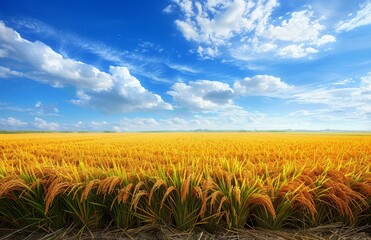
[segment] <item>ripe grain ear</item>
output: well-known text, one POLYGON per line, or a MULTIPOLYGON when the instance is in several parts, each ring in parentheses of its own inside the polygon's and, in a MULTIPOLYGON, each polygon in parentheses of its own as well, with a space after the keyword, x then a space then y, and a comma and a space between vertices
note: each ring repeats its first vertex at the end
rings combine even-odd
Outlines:
POLYGON ((162 186, 166 188, 167 188, 167 185, 165 181, 161 179, 157 180, 156 182, 151 189, 150 192, 148 200, 149 207, 150 206, 153 195, 156 190, 162 186))
POLYGON ((276 217, 276 213, 274 207, 270 198, 270 197, 264 194, 253 193, 249 201, 248 200, 248 204, 255 204, 263 206, 264 209, 274 217, 276 217))
POLYGON ((118 203, 125 203, 128 199, 130 195, 131 189, 132 189, 134 185, 135 184, 131 183, 129 184, 125 187, 121 189, 118 193, 117 198, 118 203))
POLYGON ((217 213, 220 213, 224 203, 225 202, 228 204, 230 202, 228 198, 229 197, 224 196, 221 200, 218 208, 217 213))
POLYGON ((10 176, 0 180, 0 198, 5 197, 3 198, 11 197, 11 192, 16 191, 23 191, 26 187, 27 185, 25 181, 19 177, 17 176, 10 176))
POLYGON ((169 194, 173 191, 177 191, 177 190, 175 186, 172 186, 168 188, 165 193, 161 202, 160 209, 162 209, 164 203, 169 194))
POLYGON ((233 195, 236 201, 240 206, 241 204, 241 191, 239 187, 238 186, 234 186, 233 189, 233 195))
POLYGON ((101 180, 98 187, 97 194, 103 194, 104 196, 112 194, 115 188, 116 187, 122 184, 123 180, 121 177, 115 176, 110 176, 112 177, 108 177, 105 179, 101 180))
POLYGON ((80 202, 81 202, 85 201, 88 197, 89 194, 91 190, 95 188, 99 184, 100 180, 96 180, 98 179, 94 180, 93 180, 86 184, 86 185, 81 195, 80 202))
POLYGON ((191 175, 190 174, 182 185, 181 190, 181 203, 183 203, 189 191, 189 188, 191 179, 191 175))
POLYGON ((134 209, 135 212, 137 208, 140 200, 143 196, 148 195, 148 194, 146 190, 139 190, 133 197, 132 203, 131 204, 131 208, 134 209))
POLYGON ((217 199, 219 196, 223 196, 222 192, 218 191, 213 192, 210 196, 211 199, 210 204, 210 210, 212 210, 217 201, 217 199))
POLYGON ((50 206, 57 195, 62 193, 66 192, 69 187, 73 186, 74 185, 70 182, 60 182, 60 180, 59 179, 55 179, 49 186, 46 191, 45 200, 45 213, 46 215, 48 211, 50 206))

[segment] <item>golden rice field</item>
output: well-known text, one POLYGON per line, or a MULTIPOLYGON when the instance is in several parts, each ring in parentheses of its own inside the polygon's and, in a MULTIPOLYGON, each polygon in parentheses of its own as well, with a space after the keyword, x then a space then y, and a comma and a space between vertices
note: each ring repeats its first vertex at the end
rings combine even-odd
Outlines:
POLYGON ((213 233, 221 228, 231 229, 256 227, 273 229, 294 228, 307 228, 337 222, 353 226, 368 225, 371 221, 371 133, 337 133, 331 134, 309 133, 44 133, 30 134, 0 134, 0 228, 22 228, 27 227, 50 230, 73 226, 81 231, 106 227, 133 228, 155 223, 170 226, 183 231, 198 227, 213 233))

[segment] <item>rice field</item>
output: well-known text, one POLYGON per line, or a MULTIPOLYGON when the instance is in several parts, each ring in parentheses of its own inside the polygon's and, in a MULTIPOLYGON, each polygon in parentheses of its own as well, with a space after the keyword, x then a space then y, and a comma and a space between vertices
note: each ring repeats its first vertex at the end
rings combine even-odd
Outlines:
POLYGON ((0 134, 0 228, 26 228, 50 231, 71 226, 81 232, 110 227, 127 229, 154 224, 166 225, 184 232, 197 227, 212 233, 222 229, 236 229, 263 228, 276 230, 283 229, 302 229, 340 222, 350 226, 363 226, 371 223, 371 133, 335 133, 331 134, 309 133, 189 133, 54 133, 0 134))

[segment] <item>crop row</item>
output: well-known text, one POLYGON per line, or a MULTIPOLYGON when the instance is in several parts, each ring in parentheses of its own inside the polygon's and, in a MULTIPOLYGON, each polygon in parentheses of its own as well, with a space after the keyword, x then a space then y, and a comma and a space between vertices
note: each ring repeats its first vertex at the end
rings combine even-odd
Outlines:
POLYGON ((40 136, 15 136, 0 138, 2 157, 0 164, 0 227, 15 228, 32 228, 50 230, 73 226, 82 231, 92 229, 111 227, 132 228, 154 223, 164 224, 184 231, 198 226, 212 233, 221 228, 244 228, 259 227, 272 229, 313 227, 335 222, 342 222, 349 225, 364 225, 371 222, 371 185, 369 137, 339 136, 333 138, 326 136, 312 136, 270 135, 278 143, 272 147, 272 143, 267 144, 266 137, 221 134, 205 135, 174 134, 156 135, 135 135, 133 139, 113 134, 90 136, 59 136, 51 138, 40 136), (112 148, 113 144, 123 148, 112 148), (76 150, 68 153, 69 148, 76 150))

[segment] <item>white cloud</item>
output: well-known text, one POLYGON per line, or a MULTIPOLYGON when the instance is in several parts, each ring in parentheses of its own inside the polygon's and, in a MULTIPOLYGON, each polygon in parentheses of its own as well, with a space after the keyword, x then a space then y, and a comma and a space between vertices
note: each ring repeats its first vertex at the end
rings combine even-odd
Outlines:
POLYGON ((190 73, 195 74, 193 73, 197 73, 201 72, 199 70, 194 68, 190 66, 177 64, 172 63, 168 63, 167 66, 172 69, 179 71, 183 73, 190 73))
POLYGON ((263 36, 269 39, 275 40, 284 41, 295 43, 308 43, 312 44, 323 45, 330 42, 334 42, 335 40, 334 36, 328 35, 321 36, 321 32, 326 28, 320 24, 319 20, 313 20, 313 12, 309 10, 305 10, 301 11, 292 13, 290 18, 282 21, 280 25, 269 24, 264 31, 262 31, 259 35, 263 36))
MULTIPOLYGON (((326 34, 322 36, 322 32, 325 30, 325 26, 321 24, 319 20, 314 18, 314 14, 313 11, 307 9, 302 11, 291 13, 290 18, 282 20, 279 25, 267 24, 258 34, 260 37, 264 37, 263 42, 269 40, 280 46, 277 50, 276 54, 281 57, 286 58, 301 58, 318 52, 320 47, 329 43, 335 42, 336 38, 332 35, 326 34)), ((252 50, 259 52, 265 52, 259 49, 253 47, 252 50)))
POLYGON ((317 39, 316 42, 317 46, 322 46, 328 43, 331 43, 336 41, 336 38, 332 35, 323 35, 323 36, 317 39))
POLYGON ((333 83, 333 85, 340 85, 338 86, 343 85, 347 85, 351 83, 352 83, 356 82, 351 78, 346 78, 348 79, 344 79, 333 83))
POLYGON ((35 103, 35 108, 40 108, 42 106, 42 102, 39 101, 35 103))
POLYGON ((31 115, 44 116, 59 116, 59 110, 55 105, 49 104, 46 105, 44 104, 40 101, 39 101, 35 103, 34 108, 30 113, 31 115))
POLYGON ((313 90, 305 89, 301 92, 293 94, 291 101, 299 103, 312 104, 317 104, 324 105, 333 110, 342 111, 346 111, 348 115, 351 114, 356 114, 360 119, 362 115, 364 119, 365 118, 370 118, 366 116, 371 114, 370 101, 371 103, 371 71, 368 74, 360 78, 359 86, 351 87, 323 88, 318 88, 313 90))
POLYGON ((71 59, 65 58, 60 54, 53 51, 50 47, 39 41, 31 42, 21 37, 17 32, 10 28, 6 27, 4 23, 0 21, 0 33, 1 49, 5 49, 6 53, 5 57, 17 61, 18 64, 23 64, 26 66, 22 69, 31 69, 28 71, 23 73, 32 79, 58 87, 65 85, 71 85, 80 88, 96 90, 97 91, 109 89, 112 85, 112 81, 109 75, 90 65, 71 59))
POLYGON ((20 120, 12 117, 7 117, 9 118, 0 118, 0 129, 12 129, 17 128, 24 127, 28 125, 27 123, 20 120))
POLYGON ((59 110, 57 106, 53 104, 44 104, 40 101, 38 101, 31 107, 22 107, 9 105, 8 103, 4 103, 0 102, 0 110, 5 111, 15 112, 19 112, 33 116, 59 116, 59 110))
POLYGON ((224 121, 224 125, 230 124, 233 128, 234 129, 252 129, 250 128, 252 127, 248 125, 256 124, 263 120, 266 116, 267 115, 259 112, 251 112, 247 111, 240 107, 236 107, 236 108, 226 111, 220 112, 218 116, 219 120, 224 121))
POLYGON ((180 31, 182 32, 184 37, 188 40, 193 40, 197 41, 199 37, 199 35, 195 29, 188 23, 180 20, 176 20, 175 23, 180 31))
POLYGON ((192 4, 193 5, 191 0, 176 0, 176 1, 179 5, 180 6, 182 11, 184 12, 185 16, 189 18, 190 17, 195 14, 193 12, 193 8, 192 4))
POLYGON ((235 81, 234 85, 234 89, 236 94, 244 96, 257 96, 280 97, 287 97, 290 95, 291 91, 294 87, 282 81, 280 78, 268 75, 257 75, 250 78, 248 77, 244 79, 239 81, 235 81))
POLYGON ((293 96, 295 102, 304 103, 315 103, 329 105, 333 106, 340 107, 344 106, 344 102, 347 102, 348 107, 349 106, 349 102, 345 101, 345 99, 349 99, 348 100, 352 98, 352 93, 359 90, 356 88, 329 88, 331 89, 323 88, 317 88, 319 89, 309 90, 304 90, 304 92, 295 94, 293 96))
MULTIPOLYGON (((159 124, 155 119, 151 118, 123 118, 123 119, 113 126, 113 130, 116 131, 152 131, 157 129, 158 131, 159 124)), ((167 128, 164 128, 160 130, 164 130, 167 128)))
MULTIPOLYGON (((0 48, 6 50, 6 58, 16 61, 18 65, 22 65, 23 75, 34 80, 49 84, 55 87, 62 87, 66 85, 74 86, 78 89, 77 94, 78 99, 72 101, 78 105, 92 107, 108 113, 118 113, 141 110, 158 109, 172 109, 170 104, 164 102, 160 96, 145 89, 137 79, 131 75, 126 67, 110 67, 109 73, 103 72, 88 64, 68 58, 64 58, 61 54, 55 52, 50 47, 39 41, 31 42, 21 37, 17 32, 10 28, 6 27, 4 23, 0 21, 0 48)), ((9 75, 13 70, 3 67, 0 69, 1 75, 9 75)))
POLYGON ((161 53, 165 50, 164 49, 161 45, 151 42, 147 41, 145 41, 138 44, 138 46, 142 49, 140 50, 142 53, 149 52, 154 52, 161 53))
MULTIPOLYGON (((371 2, 367 2, 369 3, 363 5, 360 10, 356 13, 354 17, 346 21, 342 21, 338 23, 336 30, 338 32, 346 31, 350 31, 356 28, 367 25, 371 24, 371 2)), ((355 14, 351 15, 352 16, 355 14)))
POLYGON ((289 113, 288 116, 300 118, 307 118, 312 122, 318 121, 325 122, 329 122, 349 120, 367 120, 367 119, 366 115, 359 113, 361 112, 355 111, 344 110, 334 109, 328 108, 328 109, 306 110, 300 110, 293 112, 289 113))
POLYGON ((35 117, 34 119, 33 126, 39 129, 44 130, 51 130, 53 131, 60 130, 60 125, 58 123, 52 122, 48 122, 45 120, 41 118, 35 117))
POLYGON ((228 44, 230 39, 243 33, 246 33, 252 30, 260 24, 266 21, 266 19, 270 14, 272 9, 277 5, 276 0, 271 0, 259 1, 258 3, 248 2, 243 0, 209 1, 195 2, 187 0, 185 1, 175 1, 184 15, 183 19, 177 19, 175 23, 179 30, 187 40, 197 42, 204 45, 197 49, 198 54, 202 57, 204 56, 215 57, 217 56, 218 48, 220 46, 228 44))
MULTIPOLYGON (((119 66, 124 66, 130 69, 131 72, 138 76, 142 76, 158 82, 171 83, 167 78, 163 76, 162 71, 158 71, 167 63, 173 61, 163 57, 168 50, 155 43, 145 42, 138 44, 138 48, 131 51, 113 48, 101 42, 85 38, 70 32, 66 32, 58 30, 47 24, 38 20, 30 18, 20 18, 12 21, 18 28, 45 36, 52 39, 61 45, 61 51, 64 57, 68 57, 69 50, 77 48, 90 53, 100 58, 119 66)), ((122 34, 117 37, 121 38, 122 34)))
POLYGON ((209 47, 204 48, 200 46, 199 46, 197 50, 197 52, 201 58, 208 59, 210 58, 214 58, 219 55, 219 52, 217 48, 213 48, 209 47))
POLYGON ((305 47, 303 44, 297 45, 292 44, 282 48, 277 52, 278 55, 284 58, 301 58, 307 56, 308 54, 317 53, 318 51, 318 50, 311 47, 305 47))
MULTIPOLYGON (((212 41, 214 37, 215 39, 221 42, 232 37, 235 32, 239 32, 245 28, 244 14, 247 7, 247 3, 243 0, 236 0, 229 3, 221 13, 212 19, 208 21, 205 17, 202 22, 200 19, 199 24, 204 27, 203 30, 204 34, 211 33, 213 37, 209 40, 212 41)), ((199 17, 203 13, 199 11, 199 17)))
POLYGON ((125 67, 113 67, 111 66, 109 71, 113 82, 112 88, 108 91, 95 92, 93 91, 85 91, 81 90, 77 92, 77 99, 72 100, 73 103, 80 106, 84 106, 98 109, 106 113, 122 113, 136 111, 143 111, 153 109, 164 109, 171 110, 172 106, 169 104, 164 102, 160 96, 147 90, 141 85, 140 81, 130 74, 129 70, 125 67))
POLYGON ((371 91, 371 72, 368 73, 368 74, 362 77, 361 76, 361 81, 360 85, 361 89, 365 90, 366 91, 371 91))
POLYGON ((255 39, 251 39, 251 45, 242 45, 247 49, 243 49, 246 51, 247 50, 260 53, 271 52, 277 49, 277 44, 271 42, 267 42, 265 43, 258 40, 258 38, 253 38, 255 39))
POLYGON ((229 84, 217 81, 204 80, 190 81, 188 84, 184 83, 175 83, 167 93, 173 97, 173 101, 177 104, 177 107, 189 109, 194 112, 218 112, 220 113, 230 111, 235 111, 241 107, 234 105, 233 99, 240 96, 262 96, 282 98, 289 98, 291 94, 293 94, 295 87, 288 84, 281 80, 280 78, 268 75, 257 75, 251 78, 247 77, 242 80, 235 81, 232 88, 229 84))
POLYGON ((13 19, 12 22, 19 28, 21 28, 31 32, 40 34, 44 36, 51 37, 58 41, 69 44, 76 47, 86 50, 106 60, 122 65, 123 63, 122 56, 129 54, 125 51, 119 51, 108 46, 100 42, 92 41, 88 39, 83 38, 79 36, 69 32, 63 32, 55 29, 48 24, 39 20, 31 18, 26 18, 22 17, 22 18, 13 19))
MULTIPOLYGON (((0 66, 0 78, 7 78, 13 76, 15 76, 20 77, 24 75, 20 72, 11 70, 11 69, 6 67, 0 66)), ((0 54, 0 58, 2 57, 0 54)), ((1 48, 0 50, 1 52, 1 48)))
POLYGON ((369 101, 371 101, 371 95, 369 89, 365 89, 361 87, 357 88, 340 88, 322 89, 318 89, 310 91, 306 91, 305 93, 298 93, 293 95, 293 101, 300 103, 313 103, 326 105, 335 108, 339 109, 354 108, 363 107, 369 105, 369 101))
POLYGON ((164 119, 160 121, 171 126, 183 126, 188 123, 187 122, 185 119, 177 117, 173 117, 175 118, 165 119, 164 119))
POLYGON ((216 112, 226 108, 234 107, 232 99, 234 91, 228 84, 216 81, 202 80, 197 81, 190 81, 188 84, 184 83, 177 83, 172 86, 170 91, 166 92, 172 96, 174 101, 179 107, 183 107, 195 112, 200 111, 207 111, 216 112))
POLYGON ((195 8, 191 7, 193 6, 191 1, 180 1, 178 4, 185 16, 185 20, 176 20, 175 22, 179 29, 187 40, 193 40, 202 43, 221 45, 226 44, 229 39, 238 34, 252 30, 260 21, 264 21, 264 20, 268 14, 269 16, 272 9, 276 4, 276 0, 261 1, 256 4, 242 0, 228 0, 230 1, 212 2, 194 2, 195 8))
POLYGON ((107 121, 91 121, 89 125, 89 128, 88 129, 99 131, 103 131, 107 130, 111 127, 107 121))
POLYGON ((336 41, 335 36, 328 34, 324 34, 326 27, 320 23, 320 20, 315 18, 314 14, 310 7, 307 9, 275 18, 271 17, 274 10, 279 4, 276 0, 246 1, 248 0, 206 1, 186 1, 180 0, 175 2, 173 6, 179 6, 183 15, 174 22, 187 41, 195 41, 199 45, 196 52, 202 57, 213 58, 219 56, 221 51, 226 49, 232 56, 241 60, 247 60, 246 55, 257 57, 264 57, 260 53, 266 53, 273 52, 279 57, 301 58, 318 52, 320 47, 336 41), (282 20, 276 25, 276 20, 282 20))
POLYGON ((165 14, 169 14, 173 13, 174 9, 174 6, 173 5, 169 5, 167 6, 161 11, 165 14))
POLYGON ((25 113, 30 112, 31 112, 35 109, 32 108, 29 108, 14 106, 9 105, 8 103, 0 102, 0 110, 6 111, 19 112, 25 113))
POLYGON ((110 125, 114 131, 154 131, 169 130, 173 131, 182 130, 195 130, 199 129, 214 130, 231 130, 250 129, 254 129, 254 125, 257 124, 265 118, 265 114, 257 112, 249 112, 237 107, 235 108, 211 114, 210 113, 190 116, 185 118, 177 117, 157 119, 151 118, 125 118, 115 123, 110 123, 110 125))

